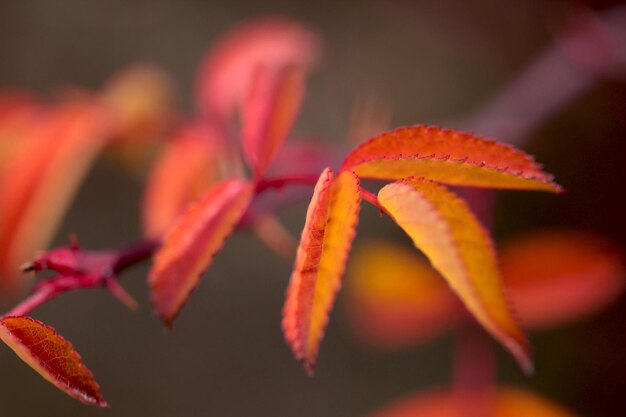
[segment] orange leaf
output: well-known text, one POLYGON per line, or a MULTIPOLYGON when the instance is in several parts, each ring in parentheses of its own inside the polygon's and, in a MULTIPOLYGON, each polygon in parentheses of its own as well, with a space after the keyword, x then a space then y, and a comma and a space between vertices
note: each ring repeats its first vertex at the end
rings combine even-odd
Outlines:
POLYGON ((341 285, 341 280, 357 224, 360 204, 359 180, 354 174, 343 172, 334 180, 332 172, 328 167, 321 175, 317 183, 308 211, 300 242, 283 312, 283 330, 287 341, 297 358, 303 361, 308 372, 312 374, 319 348, 337 292, 341 285))
MULTIPOLYGON (((396 401, 374 413, 369 417, 461 417, 465 415, 466 407, 471 404, 460 402, 454 391, 438 390, 424 393, 413 394, 396 401)), ((537 394, 517 388, 509 387, 498 388, 495 394, 491 410, 485 417, 576 417, 571 412, 537 394)))
POLYGON ((143 201, 142 214, 144 233, 148 238, 159 238, 168 229, 187 204, 196 198, 216 180, 219 174, 218 166, 221 155, 215 136, 217 134, 205 125, 198 124, 186 126, 178 130, 166 144, 152 167, 147 182, 143 201))
POLYGON ((135 64, 120 71, 108 80, 99 95, 100 102, 110 111, 112 122, 112 141, 109 148, 112 154, 121 162, 129 168, 136 170, 138 165, 143 167, 154 151, 155 145, 164 138, 166 132, 174 122, 174 109, 175 95, 173 83, 169 76, 157 67, 147 64, 135 64))
POLYGON ((233 231, 251 202, 254 186, 242 180, 233 179, 221 182, 215 185, 189 206, 166 235, 162 246, 155 255, 154 264, 149 276, 152 302, 159 317, 163 319, 167 325, 171 324, 188 298, 189 295, 198 283, 201 275, 210 265, 213 258, 223 245, 224 241, 233 231))
POLYGON ((414 250, 387 242, 371 242, 366 245, 356 248, 346 280, 347 284, 347 305, 350 318, 359 336, 365 341, 376 346, 386 348, 408 347, 431 338, 447 329, 457 316, 457 304, 450 291, 438 273, 433 270, 426 260, 420 259, 414 250))
POLYGON ((0 92, 0 172, 6 162, 10 160, 12 151, 21 143, 21 136, 33 120, 37 113, 43 110, 44 106, 36 97, 26 91, 12 90, 0 92))
POLYGON ((385 186, 380 190, 378 198, 381 205, 401 228, 410 236, 416 246, 429 258, 435 269, 439 271, 476 319, 513 354, 524 370, 528 372, 532 369, 529 346, 524 334, 513 317, 502 288, 502 283, 491 239, 464 202, 444 187, 433 182, 422 178, 410 178, 385 186))
POLYGON ((502 273, 509 288, 512 301, 524 324, 534 328, 553 326, 576 319, 598 310, 616 298, 624 289, 626 271, 623 264, 621 251, 614 244, 599 236, 589 233, 561 230, 553 230, 530 233, 514 239, 505 244, 501 252, 502 273))
POLYGON ((287 67, 273 68, 259 65, 255 73, 243 112, 243 148, 247 160, 257 176, 262 176, 280 149, 292 126, 300 106, 305 91, 304 76, 302 70, 296 67, 287 67))
MULTIPOLYGON (((570 230, 545 230, 532 232, 513 238, 503 245, 499 255, 503 279, 514 308, 522 323, 529 328, 538 329, 564 324, 600 310, 624 291, 626 273, 621 250, 612 242, 595 234, 570 230)), ((417 344, 447 329, 457 317, 452 294, 428 264, 415 253, 389 242, 373 242, 355 250, 348 278, 348 309, 352 323, 359 336, 372 345, 388 348, 400 348, 417 344)))
POLYGON ((38 123, 25 132, 11 158, 0 174, 0 193, 3 209, 0 213, 0 284, 6 294, 16 289, 20 264, 34 257, 36 251, 44 248, 53 234, 75 191, 105 142, 108 128, 105 115, 100 107, 84 102, 65 105, 40 116, 38 123))
POLYGON ((215 117, 226 122, 231 116, 236 106, 240 104, 249 90, 255 68, 260 65, 274 67, 289 65, 309 69, 317 62, 321 49, 321 43, 316 33, 296 21, 274 17, 250 22, 236 27, 219 40, 201 64, 196 87, 196 102, 198 110, 203 117, 215 117))
POLYGON ((0 337, 20 358, 48 381, 67 394, 86 404, 101 407, 108 407, 106 400, 102 397, 99 387, 92 374, 83 363, 80 356, 69 342, 56 333, 54 329, 32 318, 23 316, 5 317, 0 319, 0 337))
POLYGON ((421 125, 396 129, 384 133, 356 148, 344 161, 342 169, 353 171, 362 178, 383 179, 399 179, 411 176, 425 177, 439 182, 454 185, 517 189, 531 189, 558 192, 562 189, 553 182, 551 176, 542 171, 542 167, 526 154, 507 145, 448 129, 421 125))

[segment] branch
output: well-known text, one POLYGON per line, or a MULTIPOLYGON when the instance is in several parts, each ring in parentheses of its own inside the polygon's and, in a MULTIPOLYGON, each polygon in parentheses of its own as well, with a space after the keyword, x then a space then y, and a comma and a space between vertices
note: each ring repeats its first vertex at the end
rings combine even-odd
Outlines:
POLYGON ((137 308, 137 303, 124 289, 118 282, 118 275, 128 268, 149 258, 160 244, 154 241, 143 241, 120 250, 100 251, 83 251, 76 242, 67 247, 55 248, 39 256, 32 262, 25 264, 22 268, 25 272, 30 271, 39 272, 45 270, 56 271, 58 275, 43 281, 35 286, 30 296, 20 303, 4 316, 17 316, 24 315, 61 294, 71 290, 104 287, 125 305, 132 309, 137 308))
POLYGON ((453 123, 461 128, 484 136, 496 138, 520 147, 524 146, 533 132, 542 124, 575 99, 589 90, 601 79, 616 73, 618 69, 626 67, 626 6, 619 6, 596 15, 589 13, 582 14, 573 19, 570 30, 567 30, 525 67, 515 79, 490 100, 466 117, 453 123))
MULTIPOLYGON (((83 251, 75 241, 68 247, 53 248, 38 257, 33 261, 24 265, 21 269, 25 272, 32 271, 37 272, 48 270, 58 272, 58 275, 43 281, 35 286, 30 296, 20 303, 4 316, 19 316, 27 314, 43 304, 70 290, 87 289, 98 287, 104 287, 115 297, 131 309, 137 308, 137 303, 124 289, 119 283, 118 275, 128 268, 149 258, 161 244, 157 241, 142 241, 125 248, 105 251, 83 251)), ((256 194, 258 195, 270 189, 282 188, 289 185, 314 185, 317 181, 317 176, 301 176, 279 177, 261 180, 257 183, 256 194)), ((285 243, 282 251, 289 251, 285 243)), ((239 227, 245 226, 245 222, 241 222, 239 227)))
POLYGON ((464 320, 457 330, 457 338, 454 347, 453 382, 454 406, 463 416, 474 417, 489 415, 493 407, 493 397, 496 377, 494 352, 491 345, 491 341, 481 328, 472 320, 464 320))
POLYGON ((377 196, 369 191, 366 190, 362 188, 360 190, 361 198, 374 206, 380 210, 381 214, 386 213, 386 211, 379 202, 377 196))
MULTIPOLYGON (((588 91, 600 80, 616 74, 618 70, 626 68, 626 6, 619 6, 596 15, 590 13, 582 13, 572 20, 571 29, 567 30, 523 69, 518 76, 490 100, 466 117, 449 124, 487 137, 492 137, 521 148, 527 143, 536 129, 575 99, 588 91)), ((491 226, 493 222, 494 201, 493 192, 488 189, 467 189, 459 190, 485 225, 491 226)))
POLYGON ((257 182, 255 191, 257 195, 262 193, 269 189, 280 189, 286 186, 291 185, 315 185, 318 180, 318 175, 297 175, 293 176, 284 176, 272 178, 265 179, 261 179, 257 182))

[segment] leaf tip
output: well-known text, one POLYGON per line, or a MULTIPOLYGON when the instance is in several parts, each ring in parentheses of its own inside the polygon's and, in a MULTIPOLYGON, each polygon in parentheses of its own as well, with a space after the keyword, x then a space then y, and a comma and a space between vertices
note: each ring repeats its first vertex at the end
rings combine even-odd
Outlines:
POLYGON ((525 375, 529 376, 533 375, 535 370, 533 356, 531 347, 527 339, 525 337, 521 340, 515 340, 514 342, 506 343, 504 344, 511 353, 518 364, 522 371, 525 375))
POLYGON ((174 321, 176 318, 178 314, 178 312, 167 314, 164 312, 160 311, 156 308, 154 311, 154 316, 156 316, 158 320, 162 323, 165 328, 166 331, 170 331, 172 329, 174 321))
POLYGON ((107 401, 107 400, 102 397, 101 397, 93 399, 96 401, 92 404, 100 408, 111 408, 110 404, 107 401))
POLYGON ((87 405, 104 408, 109 407, 108 403, 101 394, 100 389, 91 372, 84 364, 80 356, 73 347, 71 343, 58 334, 55 329, 27 316, 5 316, 0 319, 0 338, 15 354, 44 378, 65 393, 87 405))
POLYGON ((315 359, 311 358, 307 358, 303 360, 303 364, 308 377, 312 378, 313 376, 314 378, 316 363, 315 359))

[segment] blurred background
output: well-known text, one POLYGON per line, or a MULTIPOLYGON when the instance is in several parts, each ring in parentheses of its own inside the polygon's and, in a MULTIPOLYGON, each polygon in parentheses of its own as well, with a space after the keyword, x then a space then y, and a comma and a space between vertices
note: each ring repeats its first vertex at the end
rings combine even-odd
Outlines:
MULTIPOLYGON (((181 108, 191 110, 195 72, 204 52, 222 32, 245 19, 277 13, 301 20, 319 31, 326 43, 322 66, 313 74, 295 133, 341 142, 345 139, 355 102, 374 97, 391 111, 391 126, 458 123, 504 89, 537 56, 552 43, 576 11, 604 11, 624 5, 617 1, 533 1, 511 0, 424 1, 376 0, 354 1, 212 1, 188 0, 86 1, 0 0, 0 85, 28 88, 47 95, 66 83, 96 89, 116 71, 137 61, 152 62, 171 74, 176 83, 181 108)), ((362 416, 409 391, 449 384, 452 362, 451 337, 444 337, 420 347, 392 353, 369 348, 355 337, 347 322, 341 293, 322 347, 315 377, 308 378, 283 341, 279 320, 291 266, 249 235, 239 234, 229 241, 169 333, 151 314, 145 282, 146 264, 123 275, 124 284, 143 306, 133 314, 101 290, 67 294, 33 313, 71 340, 96 377, 113 409, 93 410, 62 394, 21 363, 8 348, 0 347, 0 414, 16 416, 80 415, 135 416, 243 416, 362 416)), ((525 146, 568 191, 565 196, 499 192, 494 233, 498 239, 538 227, 565 226, 596 231, 626 246, 626 200, 623 196, 626 160, 626 74, 623 66, 599 77, 528 134, 525 146)), ((623 394, 626 301, 623 297, 600 314, 567 327, 531 334, 536 356, 536 374, 527 379, 499 347, 499 380, 530 387, 581 414, 589 416, 626 416, 626 399, 623 394)), ((73 231, 86 248, 117 247, 140 238, 139 213, 142 183, 111 164, 101 160, 89 174, 58 234, 54 245, 65 244, 73 231)), ((406 241, 401 232, 371 208, 364 208, 355 245, 369 236, 406 241)), ((285 212, 285 222, 296 235, 303 226, 305 203, 285 212)))

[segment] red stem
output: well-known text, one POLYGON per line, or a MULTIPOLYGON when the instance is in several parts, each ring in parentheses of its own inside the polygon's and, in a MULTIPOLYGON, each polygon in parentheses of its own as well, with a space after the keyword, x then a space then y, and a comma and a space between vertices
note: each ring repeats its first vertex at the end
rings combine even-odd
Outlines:
POLYGON ((360 190, 361 198, 374 206, 379 209, 381 213, 387 213, 383 206, 380 203, 376 195, 362 188, 360 190))
MULTIPOLYGON (((29 264, 29 268, 38 271, 44 269, 50 269, 58 271, 59 275, 48 280, 35 287, 34 292, 5 315, 25 315, 46 302, 69 290, 103 287, 107 288, 126 305, 132 306, 135 302, 124 291, 118 283, 110 280, 116 280, 118 275, 126 269, 150 257, 160 245, 159 241, 154 240, 150 241, 142 241, 119 250, 103 251, 99 252, 85 251, 75 247, 75 262, 68 269, 67 265, 60 265, 65 269, 59 269, 59 265, 54 265, 48 262, 39 262, 40 267, 34 268, 35 263, 29 264)), ((289 185, 313 185, 317 183, 318 177, 310 175, 297 175, 262 179, 258 181, 255 189, 257 195, 271 188, 279 189, 289 185)), ((56 249, 52 249, 48 254, 56 249)))
POLYGON ((126 269, 150 257, 161 243, 157 241, 142 241, 122 249, 102 252, 82 251, 78 248, 70 249, 75 252, 72 265, 72 270, 59 270, 60 266, 52 263, 40 263, 41 266, 36 266, 37 262, 32 263, 30 267, 37 271, 44 269, 58 270, 59 275, 42 282, 35 287, 33 293, 4 315, 11 316, 25 315, 50 300, 65 292, 72 290, 99 287, 104 287, 110 290, 117 298, 130 307, 134 306, 134 301, 116 281, 118 275, 126 269))
POLYGON ((270 188, 279 189, 284 187, 288 185, 315 185, 318 180, 318 175, 296 175, 294 176, 286 176, 263 179, 258 180, 255 190, 256 194, 260 194, 270 188))
POLYGON ((41 305, 55 297, 61 293, 54 293, 49 289, 45 290, 42 290, 35 292, 21 302, 11 310, 3 316, 22 316, 27 314, 41 305))
POLYGON ((468 417, 480 417, 491 415, 493 390, 495 386, 495 361, 490 339, 478 325, 470 320, 466 320, 459 326, 454 355, 453 387, 455 406, 459 414, 468 417))
POLYGON ((150 257, 156 250, 160 246, 161 242, 154 240, 143 241, 128 247, 117 252, 117 258, 113 265, 112 272, 116 275, 120 272, 150 257))

